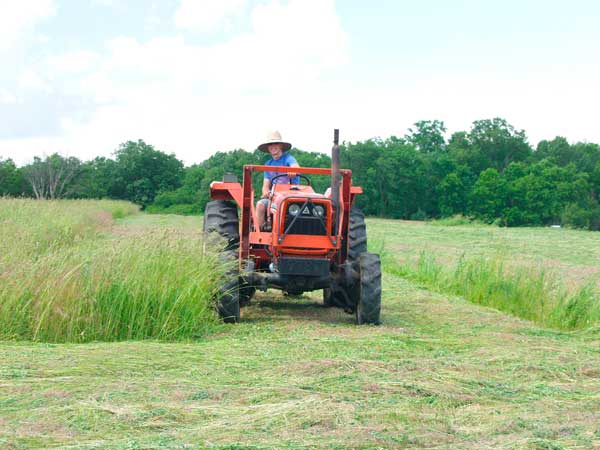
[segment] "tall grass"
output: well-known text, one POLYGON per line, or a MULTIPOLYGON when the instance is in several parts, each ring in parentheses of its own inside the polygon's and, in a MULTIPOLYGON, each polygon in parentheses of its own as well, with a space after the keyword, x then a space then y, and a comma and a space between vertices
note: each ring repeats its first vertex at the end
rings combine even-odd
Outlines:
POLYGON ((56 342, 84 342, 155 338, 165 340, 190 339, 208 332, 217 323, 211 300, 219 278, 224 270, 214 252, 204 252, 200 234, 191 236, 169 229, 158 230, 146 229, 112 235, 110 231, 113 214, 110 208, 114 206, 124 214, 136 211, 126 204, 14 201, 2 199, 0 203, 2 230, 7 223, 13 242, 4 242, 8 257, 3 257, 0 273, 0 338, 56 342), (15 206, 15 202, 20 208, 11 213, 5 206, 15 206))
POLYGON ((46 253, 76 244, 84 240, 92 238, 103 232, 112 225, 113 219, 137 213, 140 207, 128 202, 105 200, 98 201, 76 200, 39 201, 28 199, 20 199, 0 198, 0 228, 2 235, 0 241, 0 271, 11 263, 22 264, 24 260, 35 259, 46 253))
POLYGON ((416 281, 438 291, 461 296, 474 303, 492 307, 507 313, 550 327, 566 330, 582 329, 600 324, 600 295, 591 283, 573 293, 561 287, 555 277, 543 270, 532 267, 522 267, 517 270, 508 268, 505 262, 499 258, 460 258, 453 266, 446 266, 437 262, 434 256, 426 252, 422 252, 416 262, 399 263, 389 255, 385 255, 385 269, 391 273, 416 281))

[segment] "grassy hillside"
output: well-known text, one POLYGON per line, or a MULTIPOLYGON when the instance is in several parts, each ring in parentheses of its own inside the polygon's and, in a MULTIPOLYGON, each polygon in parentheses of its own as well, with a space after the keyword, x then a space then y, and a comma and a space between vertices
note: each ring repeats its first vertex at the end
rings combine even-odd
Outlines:
MULTIPOLYGON (((455 297, 427 291, 393 274, 384 273, 382 327, 355 327, 351 317, 340 311, 319 307, 319 293, 297 299, 283 298, 273 291, 259 294, 251 306, 243 311, 243 323, 225 328, 196 342, 181 343, 139 342, 71 344, 0 343, 0 447, 15 448, 56 447, 113 449, 198 447, 247 448, 357 447, 364 448, 532 448, 547 449, 600 447, 600 328, 574 332, 553 331, 455 297)), ((396 244, 403 253, 418 255, 423 244, 453 259, 469 241, 485 253, 487 237, 504 231, 486 228, 441 230, 425 225, 373 220, 368 224, 374 246, 385 230, 388 250, 396 244)), ((201 220, 137 215, 120 220, 124 234, 175 226, 183 233, 194 233, 201 220)), ((547 230, 510 230, 531 234, 512 250, 529 254, 531 240, 544 241, 547 230)), ((574 247, 565 246, 567 253, 591 247, 567 231, 574 247)), ((556 251, 558 264, 582 264, 556 251)), ((582 240, 593 239, 596 235, 581 233, 582 240)), ((552 244, 544 252, 554 252, 552 244)))

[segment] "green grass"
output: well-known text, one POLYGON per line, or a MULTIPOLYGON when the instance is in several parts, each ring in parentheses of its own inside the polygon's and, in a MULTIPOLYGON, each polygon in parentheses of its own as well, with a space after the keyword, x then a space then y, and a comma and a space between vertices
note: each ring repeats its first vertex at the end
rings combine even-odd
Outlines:
MULTIPOLYGON (((455 296, 428 290, 391 272, 386 261, 383 283, 382 326, 356 327, 351 317, 338 310, 319 307, 319 292, 297 298, 283 297, 276 292, 259 293, 251 306, 244 309, 240 325, 218 327, 200 339, 167 344, 158 340, 64 344, 0 341, 0 448, 342 448, 600 448, 600 327, 571 332, 545 328, 455 296)), ((368 220, 371 250, 382 246, 400 265, 416 259, 424 249, 436 248, 446 264, 484 256, 495 257, 499 236, 506 236, 506 269, 529 266, 537 270, 547 253, 557 256, 555 265, 546 268, 573 267, 573 255, 594 242, 595 234, 552 234, 564 253, 556 252, 544 229, 513 230, 514 234, 496 235, 496 229, 469 226, 448 228, 389 221, 368 220)), ((200 218, 136 215, 123 218, 102 234, 108 243, 148 233, 175 233, 193 237, 201 227, 200 218)), ((583 255, 577 267, 594 264, 583 255)))
POLYGON ((155 205, 150 205, 146 208, 145 212, 152 214, 164 214, 187 215, 201 215, 202 211, 200 207, 196 204, 177 204, 166 207, 162 207, 155 205))
POLYGON ((427 224, 433 226, 464 226, 471 225, 481 227, 486 225, 486 224, 470 218, 460 215, 453 215, 455 216, 428 221, 427 224))
POLYGON ((356 327, 349 316, 338 310, 318 307, 316 295, 293 300, 271 292, 258 295, 253 305, 243 311, 243 322, 193 343, 130 342, 56 345, 0 342, 0 446, 16 448, 54 447, 119 449, 134 448, 236 448, 376 448, 590 448, 600 445, 600 355, 597 333, 564 333, 545 330, 487 308, 426 291, 388 273, 384 277, 383 326, 356 327))
POLYGON ((437 262, 433 255, 423 251, 415 263, 399 264, 391 255, 385 255, 384 267, 389 272, 422 284, 437 291, 460 296, 474 303, 492 307, 515 316, 536 322, 541 325, 565 330, 582 329, 600 325, 600 292, 593 285, 589 284, 571 292, 562 288, 552 275, 533 267, 525 267, 517 271, 508 269, 503 259, 478 257, 473 259, 460 258, 454 265, 443 265, 437 262))
POLYGON ((493 307, 513 315, 537 322, 541 325, 561 329, 581 329, 600 325, 600 265, 600 233, 550 228, 502 228, 475 224, 432 227, 430 223, 369 219, 371 240, 385 253, 386 269, 435 290, 452 295, 459 295, 475 303, 493 307))
POLYGON ((472 259, 479 257, 502 260, 509 269, 517 269, 533 267, 551 274, 567 288, 580 288, 592 282, 597 283, 600 278, 600 233, 588 231, 546 228, 507 228, 471 225, 461 226, 432 226, 428 223, 379 219, 368 219, 369 234, 372 239, 383 243, 387 253, 391 255, 401 264, 411 261, 416 261, 423 251, 434 256, 439 263, 451 266, 455 264, 462 258, 472 259))
POLYGON ((164 340, 189 339, 204 335, 217 325, 213 305, 213 294, 224 268, 214 252, 205 250, 199 231, 193 234, 172 228, 161 229, 115 226, 112 217, 138 211, 131 204, 108 202, 42 202, 18 200, 16 209, 13 200, 0 200, 3 222, 16 239, 5 241, 6 251, 3 256, 0 277, 0 339, 27 339, 46 342, 87 342, 154 338, 164 340))
POLYGON ((82 241, 93 239, 110 227, 115 217, 123 217, 137 213, 139 209, 136 205, 122 201, 111 201, 107 200, 97 201, 73 200, 47 201, 36 201, 29 199, 20 199, 0 198, 0 223, 3 237, 0 241, 0 273, 8 269, 13 265, 21 265, 53 251, 76 245, 82 241))

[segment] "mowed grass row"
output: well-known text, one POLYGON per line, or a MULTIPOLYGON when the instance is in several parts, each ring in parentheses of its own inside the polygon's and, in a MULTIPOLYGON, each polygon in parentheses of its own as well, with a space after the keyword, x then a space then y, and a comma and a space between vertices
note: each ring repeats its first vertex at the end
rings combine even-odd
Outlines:
POLYGON ((474 303, 489 306, 547 327, 565 330, 583 329, 600 325, 600 291, 598 285, 598 275, 600 256, 600 234, 593 232, 539 228, 505 229, 478 224, 452 227, 425 223, 394 222, 371 219, 375 244, 383 255, 385 270, 440 292, 461 296, 474 303))
POLYGON ((0 448, 91 448, 106 449, 157 448, 288 449, 311 448, 449 448, 551 449, 596 448, 600 446, 600 348, 595 333, 569 333, 540 329, 531 323, 462 300, 418 288, 409 282, 386 272, 383 291, 383 325, 376 327, 354 326, 352 317, 337 309, 320 307, 319 292, 292 299, 274 291, 259 294, 244 311, 242 323, 197 341, 172 343, 137 341, 75 345, 0 342, 0 448))
POLYGON ((213 293, 224 268, 209 245, 207 250, 200 233, 184 233, 176 229, 137 228, 133 231, 114 226, 113 219, 137 213, 137 206, 123 202, 89 201, 70 201, 52 202, 0 199, 0 224, 5 236, 0 261, 0 339, 23 339, 48 342, 74 342, 107 341, 154 338, 165 340, 189 339, 203 335, 210 331, 217 323, 212 302, 213 293))

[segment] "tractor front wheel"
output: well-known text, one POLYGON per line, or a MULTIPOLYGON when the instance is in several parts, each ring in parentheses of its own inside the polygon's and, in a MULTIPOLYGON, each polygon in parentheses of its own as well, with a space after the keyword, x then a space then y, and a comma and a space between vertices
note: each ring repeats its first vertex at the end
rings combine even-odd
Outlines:
POLYGON ((239 222, 237 208, 232 202, 219 200, 207 202, 204 217, 204 231, 207 236, 214 233, 225 239, 220 255, 222 262, 228 267, 224 277, 223 285, 219 289, 216 301, 216 308, 220 318, 227 323, 236 323, 240 321, 240 300, 246 304, 252 295, 245 286, 240 286, 240 282, 237 265, 239 242, 239 222))
POLYGON ((219 315, 225 323, 238 323, 240 320, 240 292, 237 278, 227 283, 220 288, 219 297, 217 307, 219 315))
POLYGON ((222 285, 219 287, 218 296, 216 300, 216 308, 220 318, 226 323, 238 323, 240 320, 240 306, 243 301, 243 287, 239 277, 236 263, 237 261, 237 250, 229 250, 221 252, 220 257, 220 261, 228 267, 223 277, 222 285))
POLYGON ((334 301, 333 297, 333 290, 330 288, 324 288, 323 291, 323 306, 328 307, 333 307, 337 306, 334 301))
POLYGON ((358 325, 367 324, 380 324, 381 296, 381 266, 379 254, 367 253, 361 253, 359 256, 359 265, 360 277, 358 285, 359 291, 358 300, 355 308, 356 322, 358 325))

